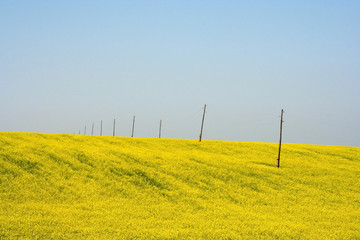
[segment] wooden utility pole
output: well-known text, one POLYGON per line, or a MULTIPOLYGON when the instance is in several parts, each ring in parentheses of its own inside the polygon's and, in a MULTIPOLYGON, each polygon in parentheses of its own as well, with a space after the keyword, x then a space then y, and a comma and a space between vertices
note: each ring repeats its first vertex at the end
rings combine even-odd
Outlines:
POLYGON ((93 135, 94 131, 94 122, 92 125, 92 134, 90 135, 93 135))
POLYGON ((283 112, 284 112, 282 108, 281 113, 280 128, 280 136, 279 145, 279 149, 277 161, 277 165, 278 169, 280 165, 280 155, 281 151, 282 135, 282 130, 283 116, 283 112))
POLYGON ((113 129, 113 136, 115 136, 115 120, 114 118, 113 129))
POLYGON ((102 135, 102 129, 103 121, 101 120, 100 134, 101 137, 102 135))
POLYGON ((204 121, 206 109, 206 103, 204 106, 203 117, 202 118, 201 131, 199 137, 199 141, 200 143, 202 139, 202 135, 203 129, 204 121))
POLYGON ((84 131, 84 135, 86 135, 86 127, 85 125, 84 131))
POLYGON ((135 119, 135 114, 133 117, 132 133, 131 137, 135 136, 134 135, 134 131, 135 119))
POLYGON ((159 138, 161 138, 161 130, 162 124, 162 120, 160 120, 159 133, 159 138))

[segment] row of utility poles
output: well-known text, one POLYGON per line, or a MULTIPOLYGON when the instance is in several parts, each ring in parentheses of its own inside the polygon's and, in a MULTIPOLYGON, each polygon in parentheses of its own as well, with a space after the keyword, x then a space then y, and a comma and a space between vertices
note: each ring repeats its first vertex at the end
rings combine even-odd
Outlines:
MULTIPOLYGON (((132 129, 131 137, 134 137, 135 120, 135 115, 133 118, 132 129)), ((114 119, 113 124, 113 136, 115 136, 115 129, 116 123, 116 119, 114 119)), ((159 138, 161 138, 161 132, 162 120, 160 120, 159 133, 159 138)), ((101 119, 100 126, 100 136, 102 136, 102 128, 103 122, 101 119)), ((94 135, 94 124, 93 122, 92 127, 91 135, 94 135)), ((85 135, 87 134, 86 127, 87 126, 85 126, 83 134, 85 135)), ((81 130, 80 129, 78 133, 79 135, 81 134, 81 130)), ((74 133, 75 135, 75 132, 74 133)))
MULTIPOLYGON (((285 110, 281 109, 280 126, 280 134, 279 145, 277 162, 277 166, 279 169, 280 165, 280 156, 281 152, 282 136, 282 132, 283 116, 284 111, 285 110)), ((204 122, 205 118, 206 108, 206 104, 204 104, 202 119, 200 133, 199 138, 199 142, 201 142, 203 133, 204 122)), ((135 120, 135 116, 133 116, 132 128, 131 137, 134 137, 135 120)), ((161 138, 161 132, 162 124, 162 120, 160 120, 159 129, 159 138, 161 138)), ((113 125, 113 136, 115 136, 115 127, 116 123, 114 118, 113 125)), ((103 122, 101 119, 100 126, 100 136, 102 136, 102 128, 103 122)), ((92 125, 92 129, 91 134, 92 136, 94 133, 94 122, 92 125)), ((85 125, 84 131, 84 135, 86 135, 86 127, 85 125)), ((80 131, 79 129, 79 133, 80 135, 80 131)))
MULTIPOLYGON (((200 143, 202 139, 202 135, 203 129, 205 116, 206 106, 206 104, 205 103, 202 119, 201 128, 199 137, 199 141, 200 143)), ((134 137, 135 121, 135 116, 133 116, 132 127, 131 137, 134 137)), ((159 138, 161 138, 162 122, 162 120, 160 120, 159 129, 159 138)), ((115 133, 116 119, 114 119, 113 124, 113 136, 115 136, 115 133)), ((101 119, 100 126, 100 136, 102 136, 103 121, 101 119)), ((94 123, 92 123, 92 128, 91 135, 94 135, 94 123)), ((86 127, 85 125, 83 134, 86 135, 86 127)), ((79 129, 79 134, 81 134, 81 132, 79 129)))
MULTIPOLYGON (((133 116, 132 130, 131 137, 134 137, 135 119, 135 116, 133 116)), ((113 136, 115 136, 116 123, 116 119, 114 119, 113 124, 113 136)), ((101 119, 100 124, 100 136, 102 136, 103 122, 101 119)), ((161 139, 161 128, 162 120, 160 120, 159 139, 160 137, 161 139)), ((94 135, 94 123, 92 123, 92 128, 91 135, 94 135)), ((86 135, 87 131, 86 133, 86 127, 85 125, 83 134, 86 135)), ((78 134, 81 134, 81 130, 80 129, 78 134)), ((75 135, 75 132, 74 133, 75 135)))

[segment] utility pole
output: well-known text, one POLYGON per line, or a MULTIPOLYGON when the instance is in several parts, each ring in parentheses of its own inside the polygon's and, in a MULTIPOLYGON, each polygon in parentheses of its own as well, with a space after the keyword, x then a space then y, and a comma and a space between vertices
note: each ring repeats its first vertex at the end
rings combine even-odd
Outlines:
POLYGON ((115 120, 114 118, 113 129, 113 136, 115 136, 115 120))
POLYGON ((84 134, 85 136, 86 134, 86 127, 85 125, 84 134))
POLYGON ((93 135, 94 131, 94 122, 92 125, 92 134, 90 135, 93 135))
POLYGON ((101 137, 102 135, 102 127, 103 123, 102 125, 103 121, 101 120, 100 134, 101 137))
POLYGON ((161 138, 161 130, 162 124, 162 120, 160 120, 159 133, 159 138, 161 138))
POLYGON ((201 131, 199 137, 199 141, 200 143, 202 139, 202 135, 203 129, 204 121, 206 109, 206 103, 204 106, 203 117, 202 118, 201 131))
POLYGON ((279 149, 277 161, 277 165, 278 169, 280 165, 280 155, 281 151, 282 135, 282 131, 283 115, 283 111, 284 113, 283 109, 281 109, 281 113, 280 128, 280 136, 279 145, 279 149))
POLYGON ((81 134, 80 131, 80 129, 78 134, 80 135, 81 134))
POLYGON ((134 135, 134 131, 135 119, 135 114, 133 117, 132 133, 131 137, 135 136, 134 135))

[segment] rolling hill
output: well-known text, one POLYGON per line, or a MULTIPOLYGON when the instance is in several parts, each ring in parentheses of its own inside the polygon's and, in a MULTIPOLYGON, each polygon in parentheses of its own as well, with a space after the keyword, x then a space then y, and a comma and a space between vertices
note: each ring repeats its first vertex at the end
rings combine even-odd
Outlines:
POLYGON ((294 144, 283 144, 280 168, 276 168, 278 144, 218 141, 203 141, 176 139, 160 139, 54 134, 0 132, 0 239, 285 239, 360 239, 360 147, 348 147, 294 144))

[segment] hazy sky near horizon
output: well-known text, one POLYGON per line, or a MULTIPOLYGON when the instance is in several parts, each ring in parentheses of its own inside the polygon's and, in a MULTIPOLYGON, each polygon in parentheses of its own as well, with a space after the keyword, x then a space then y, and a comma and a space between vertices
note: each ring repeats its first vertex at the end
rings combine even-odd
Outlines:
POLYGON ((163 138, 198 138, 200 128, 203 104, 207 104, 203 138, 218 140, 277 142, 279 137, 279 117, 281 108, 285 109, 283 142, 356 146, 360 146, 360 1, 169 1, 0 1, 0 131, 17 131, 63 133, 83 132, 86 124, 88 134, 92 123, 95 123, 95 134, 99 133, 100 119, 104 122, 104 134, 111 135, 113 119, 116 118, 116 136, 127 136, 131 134, 132 116, 136 115, 135 137, 157 137, 159 120, 163 120, 163 138))

